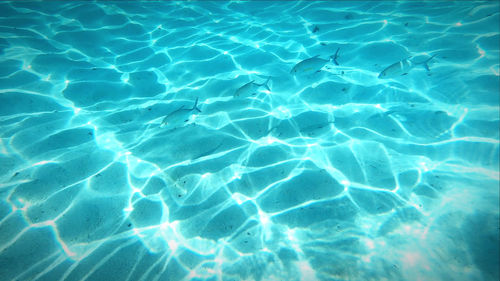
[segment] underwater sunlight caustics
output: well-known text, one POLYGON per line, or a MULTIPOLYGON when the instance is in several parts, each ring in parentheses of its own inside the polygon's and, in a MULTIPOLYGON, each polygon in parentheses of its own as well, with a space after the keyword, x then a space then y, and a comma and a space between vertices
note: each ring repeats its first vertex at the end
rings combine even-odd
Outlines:
POLYGON ((103 280, 289 281, 372 280, 405 281, 438 280, 499 280, 499 93, 499 1, 1 1, 0 12, 0 281, 103 280))

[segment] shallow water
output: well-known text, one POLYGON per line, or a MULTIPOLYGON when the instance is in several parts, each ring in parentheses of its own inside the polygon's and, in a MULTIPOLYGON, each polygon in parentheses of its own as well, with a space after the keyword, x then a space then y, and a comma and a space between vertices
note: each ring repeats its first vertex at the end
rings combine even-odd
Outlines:
POLYGON ((189 2, 118 2, 96 3, 74 2, 0 2, 0 280, 499 280, 499 2, 345 2, 189 2), (413 65, 386 79, 377 78, 385 68, 407 58, 413 65), (296 74, 290 72, 297 63, 315 56, 319 57, 296 74), (166 119, 175 121, 162 126, 163 119, 182 107, 182 113, 166 119), (199 111, 191 110, 197 97, 199 111), (339 49, 336 65, 331 57, 339 49))

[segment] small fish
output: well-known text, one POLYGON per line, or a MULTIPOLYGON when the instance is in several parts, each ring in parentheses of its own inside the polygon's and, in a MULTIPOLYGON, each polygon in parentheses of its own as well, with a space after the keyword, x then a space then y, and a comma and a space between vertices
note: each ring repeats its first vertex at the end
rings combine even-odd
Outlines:
POLYGON ((340 48, 338 48, 335 54, 331 56, 329 60, 319 58, 319 54, 311 58, 303 60, 298 63, 294 66, 290 72, 292 74, 300 73, 304 73, 313 71, 316 72, 320 72, 321 70, 328 62, 332 61, 336 64, 334 65, 340 65, 337 61, 338 55, 340 48))
POLYGON ((318 31, 319 31, 319 27, 315 25, 312 32, 315 33, 318 31))
POLYGON ((338 67, 339 63, 337 62, 338 54, 340 49, 339 47, 336 51, 336 52, 333 57, 332 59, 332 57, 330 58, 334 61, 335 65, 337 65, 338 67))
POLYGON ((271 90, 268 85, 268 83, 270 79, 270 77, 268 77, 268 78, 264 83, 260 84, 255 83, 255 79, 247 83, 236 90, 233 96, 235 98, 239 97, 243 97, 253 95, 255 95, 260 87, 263 86, 269 91, 271 91, 271 90))
POLYGON ((184 105, 182 106, 178 109, 172 112, 165 116, 161 123, 160 127, 166 127, 173 128, 173 129, 185 126, 189 120, 191 115, 192 115, 194 110, 195 111, 201 112, 201 111, 197 106, 198 102, 198 98, 196 98, 195 105, 191 108, 184 108, 184 105))
POLYGON ((379 79, 392 78, 407 75, 409 71, 418 65, 423 65, 426 70, 430 72, 430 70, 427 63, 433 58, 437 55, 435 54, 426 60, 422 62, 414 62, 409 59, 413 58, 411 56, 393 64, 384 69, 378 76, 379 79))
POLYGON ((335 122, 333 121, 329 121, 323 123, 315 124, 301 128, 299 128, 300 133, 306 135, 310 137, 320 135, 331 129, 331 125, 329 124, 335 124, 335 122))

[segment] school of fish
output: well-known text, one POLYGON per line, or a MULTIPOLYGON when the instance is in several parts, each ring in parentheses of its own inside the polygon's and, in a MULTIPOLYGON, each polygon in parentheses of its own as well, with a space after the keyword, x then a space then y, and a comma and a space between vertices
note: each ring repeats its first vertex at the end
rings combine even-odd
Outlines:
MULTIPOLYGON (((377 77, 380 79, 391 79, 406 75, 415 67, 421 65, 428 71, 430 71, 428 64, 428 62, 436 56, 435 54, 425 60, 418 62, 414 61, 413 57, 411 56, 394 63, 382 70, 377 77)), ((335 53, 336 54, 330 56, 329 59, 322 59, 317 55, 303 60, 294 65, 290 72, 291 75, 306 74, 313 74, 321 71, 327 64, 332 62, 337 66, 339 65, 338 60, 340 48, 338 48, 335 53)), ((191 117, 197 113, 201 113, 201 111, 198 107, 198 97, 196 100, 192 108, 186 108, 182 106, 166 115, 159 126, 174 129, 186 126, 186 125, 191 123, 191 117)), ((245 98, 256 95, 261 88, 265 88, 267 91, 272 92, 268 84, 270 80, 271 76, 269 76, 266 81, 259 84, 252 80, 239 87, 233 94, 233 98, 245 98)))

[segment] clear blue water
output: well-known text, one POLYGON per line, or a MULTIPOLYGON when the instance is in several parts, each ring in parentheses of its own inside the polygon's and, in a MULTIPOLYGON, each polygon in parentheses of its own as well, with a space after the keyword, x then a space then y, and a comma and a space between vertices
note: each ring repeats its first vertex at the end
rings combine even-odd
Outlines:
POLYGON ((453 280, 499 280, 499 2, 458 1, 358 2, 263 2, 31 2, 0 2, 0 280, 453 280))

